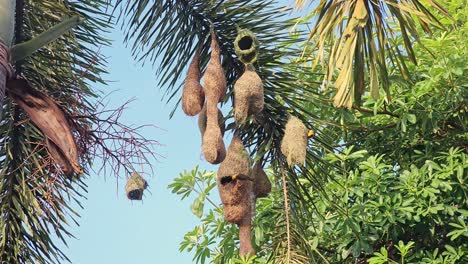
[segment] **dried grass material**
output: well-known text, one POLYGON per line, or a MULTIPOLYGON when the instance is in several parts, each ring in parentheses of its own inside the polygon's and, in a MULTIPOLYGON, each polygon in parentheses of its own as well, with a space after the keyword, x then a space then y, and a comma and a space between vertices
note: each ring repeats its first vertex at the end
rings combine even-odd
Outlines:
POLYGON ((189 116, 194 116, 200 113, 203 107, 205 99, 205 95, 202 87, 200 83, 201 74, 199 66, 200 58, 200 47, 196 51, 191 63, 190 64, 187 73, 183 90, 182 101, 182 108, 185 114, 189 116))
POLYGON ((234 100, 235 104, 234 108, 235 112, 234 116, 236 121, 241 124, 244 123, 249 115, 256 114, 260 113, 264 107, 264 90, 263 83, 261 79, 257 73, 252 65, 246 65, 245 71, 239 78, 236 82, 234 86, 234 100))
POLYGON ((221 130, 218 124, 218 111, 217 104, 211 105, 214 103, 207 102, 207 121, 206 130, 203 136, 203 142, 202 151, 206 160, 212 164, 219 164, 225 159, 226 155, 226 151, 221 130))
POLYGON ((251 206, 251 200, 249 199, 243 199, 237 204, 229 204, 223 205, 224 217, 224 219, 228 222, 235 224, 240 224, 245 216, 246 215, 250 213, 252 209, 251 206))
POLYGON ((252 201, 251 196, 253 189, 252 179, 234 180, 228 183, 222 184, 221 179, 226 176, 239 175, 246 175, 250 178, 250 161, 248 152, 245 149, 241 140, 236 136, 234 136, 228 150, 226 158, 219 167, 217 176, 218 180, 218 188, 224 209, 224 218, 229 222, 239 224, 246 215, 250 214, 252 201))
POLYGON ((267 197, 270 192, 272 187, 271 183, 262 167, 260 162, 259 162, 257 163, 256 163, 252 170, 252 176, 254 179, 254 194, 256 198, 267 197))
MULTIPOLYGON (((78 174, 82 174, 83 172, 79 164, 79 157, 76 143, 67 120, 63 112, 54 100, 45 94, 32 88, 26 80, 22 79, 10 79, 7 84, 7 88, 11 97, 29 116, 31 120, 44 134, 59 149, 70 165, 72 169, 72 171, 78 174)), ((49 149, 49 151, 54 151, 53 149, 49 149)))
POLYGON ((283 140, 282 138, 281 149, 282 153, 287 157, 287 161, 290 166, 296 165, 304 165, 305 161, 307 146, 307 139, 308 131, 306 127, 302 122, 302 121, 295 117, 290 117, 286 125, 283 140))
POLYGON ((253 256, 256 254, 252 245, 251 230, 252 225, 251 222, 251 217, 250 213, 249 216, 245 217, 241 224, 239 224, 239 238, 240 244, 239 255, 242 256, 253 256))
POLYGON ((148 185, 145 179, 138 173, 134 172, 131 176, 127 181, 125 188, 128 200, 142 200, 144 190, 146 189, 148 185))
POLYGON ((249 30, 244 29, 239 31, 234 42, 234 46, 236 55, 238 56, 239 60, 245 64, 250 64, 254 63, 257 59, 258 53, 257 49, 258 45, 257 37, 249 30))
MULTIPOLYGON (((205 132, 207 123, 207 114, 206 105, 205 105, 199 115, 198 120, 198 126, 202 137, 202 139, 205 132)), ((224 116, 223 115, 221 111, 221 110, 218 109, 218 124, 220 128, 222 136, 224 136, 225 130, 224 116)))
POLYGON ((209 63, 204 74, 204 82, 203 86, 205 89, 205 94, 208 100, 212 100, 217 102, 221 102, 226 94, 227 86, 225 74, 221 64, 221 51, 217 39, 215 32, 212 29, 211 34, 212 41, 211 44, 211 55, 209 63))

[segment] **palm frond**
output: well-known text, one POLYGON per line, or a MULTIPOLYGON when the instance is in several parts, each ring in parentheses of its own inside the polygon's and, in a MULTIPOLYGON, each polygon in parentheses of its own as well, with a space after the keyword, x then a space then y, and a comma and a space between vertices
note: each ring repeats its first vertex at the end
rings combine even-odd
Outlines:
POLYGON ((418 23, 426 33, 431 33, 431 26, 442 27, 442 25, 436 17, 430 7, 445 16, 450 16, 441 5, 434 1, 405 0, 401 1, 383 0, 376 1, 362 0, 343 1, 331 0, 320 0, 309 17, 315 20, 315 25, 310 32, 309 43, 306 47, 306 54, 315 54, 314 65, 320 63, 328 71, 323 81, 326 86, 334 86, 337 90, 333 100, 334 106, 351 108, 354 103, 359 105, 362 95, 367 89, 374 98, 379 98, 379 87, 381 86, 389 100, 391 95, 389 94, 388 63, 394 63, 405 78, 411 82, 410 74, 406 65, 407 61, 417 64, 412 43, 420 40, 417 28, 418 23))
MULTIPOLYGON (((327 99, 319 96, 319 81, 322 75, 311 76, 312 68, 304 66, 303 62, 295 59, 299 51, 297 47, 303 40, 296 34, 290 34, 289 30, 295 23, 295 19, 288 19, 290 9, 279 6, 278 2, 269 0, 255 1, 251 0, 231 1, 172 0, 151 2, 142 0, 129 2, 118 0, 116 10, 125 26, 126 41, 130 43, 135 58, 143 63, 150 62, 156 66, 161 86, 169 88, 165 91, 169 100, 179 100, 181 84, 184 78, 183 73, 191 57, 199 42, 203 43, 201 58, 201 69, 205 70, 209 57, 209 31, 212 24, 219 39, 222 53, 222 64, 227 77, 228 87, 228 94, 223 102, 232 105, 233 84, 243 72, 243 66, 236 56, 233 45, 238 28, 250 30, 256 34, 260 44, 258 59, 255 66, 264 83, 265 95, 265 108, 261 116, 255 119, 250 119, 243 127, 237 128, 232 118, 232 110, 227 116, 227 128, 233 131, 239 131, 244 143, 250 150, 253 157, 276 166, 285 166, 285 161, 280 150, 285 124, 290 115, 298 116, 308 127, 317 131, 317 136, 308 149, 306 167, 287 168, 287 178, 291 183, 290 187, 292 210, 293 221, 302 222, 312 215, 313 209, 312 199, 307 198, 311 190, 304 186, 314 186, 319 193, 330 169, 336 169, 321 158, 324 154, 333 150, 334 137, 324 131, 327 120, 322 120, 320 116, 310 111, 311 105, 326 109, 330 107, 327 99)), ((306 246, 302 250, 306 256, 310 253, 306 246)))
MULTIPOLYGON (((83 178, 75 177, 69 178, 64 175, 55 163, 47 150, 42 132, 30 122, 26 114, 8 98, 5 103, 5 109, 0 127, 0 139, 2 146, 0 153, 0 230, 0 262, 11 263, 53 263, 68 260, 54 237, 60 238, 66 245, 66 238, 72 236, 68 229, 70 221, 75 222, 78 215, 70 204, 81 206, 79 200, 87 190, 83 178)), ((96 52, 97 47, 109 43, 101 34, 106 27, 107 17, 101 12, 106 5, 105 1, 17 1, 15 38, 17 43, 30 39, 59 22, 65 17, 77 14, 86 19, 85 23, 71 33, 54 42, 15 66, 16 74, 25 76, 35 88, 46 92, 54 98, 63 106, 67 113, 93 111, 94 107, 90 100, 96 96, 89 85, 95 82, 105 83, 100 76, 104 71, 104 58, 96 52), (81 95, 84 100, 76 100, 81 95)))

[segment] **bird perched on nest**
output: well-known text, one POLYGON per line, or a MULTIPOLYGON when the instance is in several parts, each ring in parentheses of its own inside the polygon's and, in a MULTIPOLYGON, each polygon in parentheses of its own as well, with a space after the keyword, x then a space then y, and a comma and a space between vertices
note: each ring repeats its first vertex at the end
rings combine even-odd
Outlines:
POLYGON ((240 174, 237 174, 233 175, 223 176, 220 180, 221 184, 224 185, 231 182, 238 180, 247 180, 254 181, 248 175, 240 174))
POLYGON ((312 138, 315 134, 315 131, 311 129, 311 130, 308 131, 308 139, 312 138))

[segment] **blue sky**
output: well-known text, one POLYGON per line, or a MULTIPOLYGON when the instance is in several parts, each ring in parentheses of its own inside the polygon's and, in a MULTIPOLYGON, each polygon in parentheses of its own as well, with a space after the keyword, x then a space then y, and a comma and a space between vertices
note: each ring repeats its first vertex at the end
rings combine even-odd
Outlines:
POLYGON ((197 224, 197 219, 190 211, 190 201, 180 201, 179 197, 171 193, 166 187, 183 169, 192 169, 198 164, 205 164, 200 155, 201 142, 196 118, 184 116, 181 111, 177 111, 173 119, 169 121, 169 116, 174 104, 167 104, 160 101, 162 94, 159 89, 153 69, 148 65, 143 67, 133 61, 129 49, 122 44, 122 37, 120 31, 111 32, 111 37, 114 41, 113 45, 102 50, 103 54, 108 55, 109 75, 105 78, 111 81, 109 85, 97 88, 104 91, 114 91, 110 100, 110 107, 117 106, 134 97, 137 99, 128 108, 122 120, 125 124, 154 124, 162 129, 150 128, 144 129, 143 133, 146 137, 155 139, 165 146, 158 147, 155 151, 165 157, 154 164, 155 173, 147 178, 150 188, 142 202, 132 202, 126 199, 124 188, 125 180, 120 180, 118 186, 116 179, 111 175, 90 175, 87 181, 89 194, 83 204, 85 209, 78 211, 81 215, 79 227, 72 226, 71 231, 78 239, 69 239, 69 246, 64 250, 73 262, 86 264, 109 263, 117 264, 122 263, 192 263, 190 254, 178 252, 178 248, 184 234, 197 224))
POLYGON ((88 190, 87 199, 83 201, 84 209, 78 211, 81 216, 79 220, 80 226, 71 225, 71 231, 75 237, 68 240, 68 247, 64 247, 64 251, 74 264, 97 264, 106 263, 121 264, 136 263, 140 264, 153 263, 192 263, 192 255, 178 250, 184 234, 198 224, 198 220, 190 211, 190 199, 182 201, 167 189, 167 185, 184 170, 190 170, 200 163, 202 169, 215 169, 204 161, 200 153, 201 143, 196 117, 186 117, 179 109, 170 121, 168 116, 173 108, 173 103, 166 105, 161 99, 163 90, 158 87, 155 71, 148 62, 143 68, 132 59, 129 48, 124 47, 122 33, 116 30, 110 33, 110 38, 114 41, 112 46, 103 48, 102 53, 108 57, 109 73, 106 77, 110 82, 108 86, 100 86, 95 88, 108 92, 115 91, 110 98, 110 107, 120 105, 132 98, 138 99, 130 105, 122 119, 127 124, 153 124, 163 129, 150 128, 142 130, 145 136, 159 141, 163 145, 155 150, 165 158, 154 164, 155 173, 147 178, 150 188, 142 202, 131 202, 125 197, 124 185, 125 181, 120 178, 118 186, 116 179, 111 175, 97 175, 93 173, 87 177, 88 190))

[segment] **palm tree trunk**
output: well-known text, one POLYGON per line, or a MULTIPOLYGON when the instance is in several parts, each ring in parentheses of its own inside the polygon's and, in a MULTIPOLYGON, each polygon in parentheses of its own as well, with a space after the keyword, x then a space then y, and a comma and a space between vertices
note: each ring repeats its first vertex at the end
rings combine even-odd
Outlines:
POLYGON ((6 83, 7 79, 11 76, 12 70, 9 62, 10 54, 9 52, 11 44, 13 40, 14 30, 15 16, 15 12, 16 0, 0 0, 0 122, 1 120, 3 106, 4 96, 5 98, 6 83))

